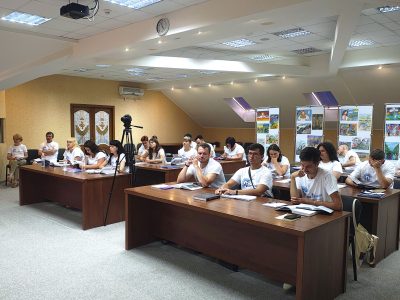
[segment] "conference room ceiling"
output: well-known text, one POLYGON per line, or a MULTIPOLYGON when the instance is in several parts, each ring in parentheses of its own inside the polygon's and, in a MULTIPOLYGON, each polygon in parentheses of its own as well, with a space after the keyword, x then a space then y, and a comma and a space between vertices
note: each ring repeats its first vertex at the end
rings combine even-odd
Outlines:
MULTIPOLYGON (((138 10, 131 9, 100 0, 100 10, 92 21, 82 19, 74 20, 59 16, 59 8, 69 2, 58 0, 0 0, 0 14, 2 18, 15 10, 52 19, 38 26, 29 26, 0 20, 0 35, 2 54, 0 61, 0 90, 46 75, 60 74, 146 84, 149 89, 164 89, 224 84, 231 81, 240 82, 274 79, 278 76, 315 77, 334 75, 341 69, 361 67, 382 64, 400 64, 400 10, 384 13, 378 12, 377 7, 398 5, 400 1, 344 0, 317 0, 313 1, 289 0, 274 1, 258 0, 216 0, 212 1, 196 0, 165 0, 138 10), (156 30, 156 23, 161 17, 170 19, 170 29, 166 36, 158 37, 156 30), (298 28, 308 33, 293 38, 281 37, 278 32, 298 28), (222 43, 245 38, 252 41, 253 45, 234 48, 222 43), (348 46, 352 41, 367 41, 374 44, 355 48, 348 46)), ((92 7, 93 1, 82 1, 78 2, 92 7)))

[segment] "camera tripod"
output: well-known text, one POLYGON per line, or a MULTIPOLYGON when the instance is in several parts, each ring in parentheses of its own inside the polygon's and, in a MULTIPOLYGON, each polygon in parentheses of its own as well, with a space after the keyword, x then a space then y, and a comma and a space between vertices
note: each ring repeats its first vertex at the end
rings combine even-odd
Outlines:
MULTIPOLYGON (((130 186, 134 186, 136 172, 135 161, 135 145, 133 144, 132 133, 132 127, 144 129, 140 126, 131 125, 132 119, 130 115, 125 115, 120 119, 124 124, 124 128, 121 139, 121 144, 124 145, 126 166, 129 168, 130 180, 130 186), (125 140, 125 145, 123 144, 125 140)), ((105 214, 104 223, 103 225, 106 226, 107 219, 109 211, 113 190, 117 172, 118 172, 118 168, 120 164, 120 152, 117 159, 115 168, 112 182, 109 194, 107 205, 107 209, 105 214)))

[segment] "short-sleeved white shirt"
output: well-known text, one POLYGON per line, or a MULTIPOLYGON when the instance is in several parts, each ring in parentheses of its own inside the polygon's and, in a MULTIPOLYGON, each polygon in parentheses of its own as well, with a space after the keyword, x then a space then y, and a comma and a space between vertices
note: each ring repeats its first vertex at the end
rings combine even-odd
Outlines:
POLYGON ((155 159, 161 159, 161 156, 163 156, 163 159, 162 163, 164 164, 166 163, 166 159, 165 152, 163 148, 160 148, 157 154, 155 156, 155 152, 152 153, 152 157, 148 157, 152 160, 155 159))
MULTIPOLYGON (((287 165, 288 167, 287 171, 286 172, 283 176, 290 176, 290 163, 287 157, 286 157, 282 155, 281 160, 281 162, 279 162, 280 167, 281 166, 287 165)), ((267 162, 268 158, 266 158, 263 163, 271 172, 275 171, 276 168, 272 162, 269 163, 267 162)))
MULTIPOLYGON (((210 185, 211 188, 218 188, 224 184, 226 182, 221 164, 213 159, 214 158, 210 158, 207 165, 202 170, 203 177, 211 173, 212 174, 217 174, 216 178, 215 179, 210 185)), ((185 174, 194 176, 196 182, 199 182, 194 166, 191 164, 188 168, 187 173, 185 174)))
MULTIPOLYGON (((116 166, 118 156, 111 155, 109 159, 110 161, 110 165, 115 168, 116 166)), ((120 162, 125 161, 125 155, 126 154, 122 153, 121 152, 119 160, 120 162)))
POLYGON ((74 160, 76 159, 74 158, 79 157, 81 161, 83 160, 85 156, 83 152, 80 147, 76 147, 71 151, 70 152, 67 148, 65 151, 63 155, 65 161, 66 160, 70 162, 76 161, 74 160))
POLYGON ((341 165, 340 162, 335 160, 336 161, 330 161, 326 163, 325 163, 321 161, 320 160, 319 167, 330 172, 334 172, 333 171, 337 172, 341 174, 343 173, 343 170, 341 165))
POLYGON ((235 143, 235 146, 233 150, 228 149, 225 145, 224 147, 224 151, 227 155, 228 158, 230 158, 238 154, 244 153, 243 154, 243 160, 246 160, 246 157, 244 148, 239 144, 235 143))
POLYGON ((39 150, 46 151, 51 150, 49 149, 54 149, 57 151, 52 155, 44 155, 43 153, 43 157, 51 162, 57 162, 58 153, 59 145, 57 142, 53 141, 50 143, 44 142, 40 144, 39 149, 39 150))
POLYGON ((143 144, 139 147, 137 155, 138 154, 140 156, 144 155, 145 151, 149 151, 146 149, 145 148, 143 144))
POLYGON ((186 160, 193 157, 197 156, 197 152, 194 148, 190 148, 189 151, 185 151, 184 148, 182 148, 178 150, 178 156, 185 159, 186 160))
POLYGON ((325 169, 318 168, 317 174, 315 178, 311 179, 306 175, 302 177, 296 177, 296 185, 297 189, 301 190, 301 197, 312 199, 320 201, 332 202, 330 195, 338 191, 337 181, 331 172, 324 170, 325 169))
POLYGON ((251 167, 246 167, 242 168, 235 172, 231 179, 240 184, 242 190, 254 189, 260 184, 267 186, 268 188, 266 192, 269 196, 272 196, 272 188, 273 184, 272 175, 271 171, 265 166, 262 166, 258 169, 254 170, 250 169, 251 178, 254 185, 252 185, 249 175, 249 168, 251 167))
POLYGON ((7 153, 12 155, 14 157, 18 159, 19 158, 23 158, 27 152, 27 147, 23 144, 21 144, 17 146, 14 145, 10 146, 7 153))
POLYGON ((101 158, 105 158, 105 159, 107 158, 107 154, 101 151, 99 151, 94 157, 88 156, 87 157, 87 164, 90 165, 96 165, 101 158))
MULTIPOLYGON (((354 182, 360 181, 363 184, 371 185, 376 186, 380 186, 374 169, 369 163, 369 161, 364 161, 358 166, 356 168, 349 176, 354 182)), ((394 164, 389 161, 385 161, 381 166, 384 177, 392 181, 392 184, 388 187, 393 189, 393 182, 395 174, 395 168, 394 164)))

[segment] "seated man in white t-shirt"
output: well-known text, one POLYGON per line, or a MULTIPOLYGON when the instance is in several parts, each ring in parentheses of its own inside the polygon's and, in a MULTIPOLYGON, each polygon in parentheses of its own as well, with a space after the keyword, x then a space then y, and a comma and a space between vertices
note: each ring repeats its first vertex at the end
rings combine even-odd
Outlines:
POLYGON ((345 144, 343 144, 338 147, 338 151, 337 152, 339 157, 339 161, 341 162, 342 167, 346 170, 352 170, 361 163, 360 159, 358 155, 355 151, 349 149, 349 147, 345 144))
POLYGON ((185 161, 198 155, 196 149, 191 147, 191 138, 187 136, 185 136, 182 143, 183 147, 182 148, 178 150, 178 157, 182 160, 180 161, 185 161))
POLYGON ((395 166, 389 161, 385 161, 385 154, 383 150, 379 149, 375 149, 370 153, 369 160, 362 163, 346 178, 346 184, 353 186, 357 186, 357 184, 371 185, 385 189, 389 188, 393 188, 393 185, 395 173, 395 166))
POLYGON ((217 194, 223 194, 250 195, 261 196, 265 194, 268 196, 272 197, 272 173, 268 168, 262 165, 264 154, 264 147, 260 144, 256 143, 249 146, 248 151, 248 160, 251 166, 242 168, 235 172, 235 173, 230 180, 214 192, 217 194), (240 183, 240 190, 232 190, 232 188, 240 183))
POLYGON ((57 142, 53 141, 54 136, 54 132, 47 132, 46 135, 46 142, 44 142, 39 146, 38 153, 41 158, 47 160, 51 162, 57 162, 58 153, 59 145, 57 142))
POLYGON ((184 136, 184 140, 185 138, 187 139, 188 137, 191 141, 190 146, 195 149, 197 149, 197 145, 198 146, 195 141, 193 141, 192 135, 190 133, 186 133, 184 136))
POLYGON ((290 192, 292 204, 298 204, 302 203, 314 205, 322 205, 335 210, 342 211, 342 200, 338 192, 337 180, 336 179, 331 172, 325 170, 318 167, 320 160, 320 151, 313 147, 306 147, 300 152, 301 169, 298 171, 291 174, 290 192))
POLYGON ((230 160, 246 160, 244 148, 239 144, 236 143, 236 141, 234 137, 230 137, 226 138, 226 146, 224 146, 224 152, 221 156, 221 159, 230 160))
POLYGON ((206 187, 217 188, 226 182, 221 164, 216 161, 210 157, 210 152, 211 150, 209 144, 203 143, 205 144, 200 144, 197 148, 197 156, 194 158, 187 161, 178 176, 177 181, 178 183, 191 182, 195 181, 199 183, 202 187, 206 187))

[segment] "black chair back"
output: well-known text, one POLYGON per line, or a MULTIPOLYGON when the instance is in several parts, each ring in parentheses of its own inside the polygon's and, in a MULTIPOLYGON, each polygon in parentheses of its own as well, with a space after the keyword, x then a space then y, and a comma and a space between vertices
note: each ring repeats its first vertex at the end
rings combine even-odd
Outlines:
POLYGON ((60 161, 64 159, 64 156, 65 148, 59 148, 58 151, 57 161, 60 161))
POLYGON ((38 150, 36 149, 28 149, 28 153, 27 164, 32 164, 32 161, 37 158, 39 158, 38 150))

